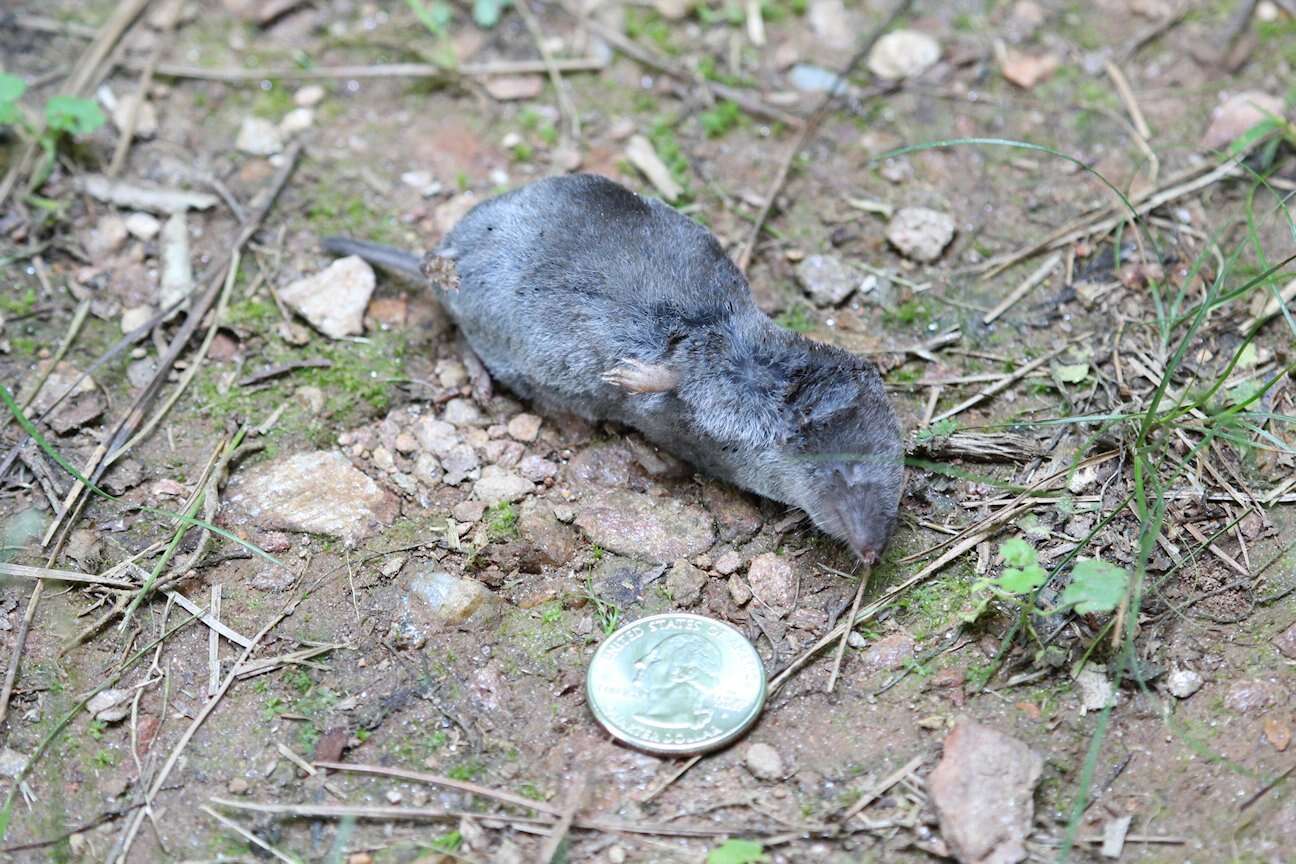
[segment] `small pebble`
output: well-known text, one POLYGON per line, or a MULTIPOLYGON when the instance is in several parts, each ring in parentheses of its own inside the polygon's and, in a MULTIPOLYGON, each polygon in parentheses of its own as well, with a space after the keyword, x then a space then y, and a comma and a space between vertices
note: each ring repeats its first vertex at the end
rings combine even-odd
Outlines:
POLYGON ((542 423, 541 417, 527 413, 522 413, 515 416, 509 420, 507 427, 508 434, 516 440, 526 443, 535 441, 538 436, 542 423))
POLYGON ((307 108, 312 108, 321 102, 326 94, 322 86, 314 84, 310 84, 302 87, 295 92, 294 97, 294 102, 298 107, 307 108))
POLYGON ((1204 681, 1200 674, 1193 670, 1179 669, 1171 672, 1167 677, 1166 686, 1171 695, 1179 699, 1187 699, 1198 691, 1203 685, 1204 681))
POLYGON ((143 212, 135 212, 125 218, 125 226, 130 235, 141 240, 149 240, 156 236, 162 227, 159 220, 151 214, 143 212))
POLYGON ((746 768, 758 779, 772 781, 781 779, 784 774, 784 766, 781 756, 772 746, 764 743, 755 743, 748 747, 745 758, 746 768))
POLYGON ((244 778, 236 777, 229 781, 227 788, 230 793, 236 795, 241 795, 246 793, 249 789, 249 783, 244 778))
POLYGON ((394 805, 401 803, 403 797, 401 792, 396 789, 388 789, 385 794, 385 797, 388 802, 394 805))

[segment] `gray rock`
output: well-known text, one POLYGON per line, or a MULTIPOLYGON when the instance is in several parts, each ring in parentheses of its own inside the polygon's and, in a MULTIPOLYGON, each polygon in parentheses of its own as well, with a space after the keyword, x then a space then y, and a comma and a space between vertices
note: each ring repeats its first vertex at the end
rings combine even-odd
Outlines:
POLYGON ((482 448, 482 456, 486 462, 493 463, 504 468, 511 468, 518 465, 524 453, 523 445, 516 441, 505 439, 497 439, 487 442, 482 448))
POLYGON ((451 447, 449 451, 440 460, 445 473, 442 480, 446 485, 456 486, 467 479, 476 480, 480 475, 479 460, 474 450, 468 444, 460 443, 451 447))
POLYGON ((748 572, 748 584, 753 598, 778 617, 784 617, 792 610, 795 604, 797 589, 797 581, 791 564, 784 558, 774 553, 764 553, 752 559, 748 572))
POLYGON ((855 37, 855 29, 852 25, 843 0, 813 0, 808 7, 806 19, 812 31, 825 48, 844 51, 851 48, 855 37))
POLYGON ((1184 669, 1178 669, 1171 672, 1166 678, 1166 688, 1171 695, 1179 699, 1186 699, 1192 696, 1202 687, 1204 682, 1202 676, 1196 671, 1184 669))
POLYGON ((747 749, 744 761, 747 768, 753 776, 760 780, 775 781, 782 779, 785 772, 783 760, 777 750, 767 743, 753 743, 747 749))
POLYGON ((915 646, 913 638, 907 633, 897 632, 880 639, 867 649, 863 658, 864 666, 871 671, 879 671, 899 668, 914 656, 915 646))
POLYGON ((456 427, 468 426, 473 427, 484 427, 489 425, 489 420, 471 400, 462 398, 456 398, 451 400, 445 405, 444 420, 456 427))
POLYGON ((308 108, 312 108, 319 104, 324 98, 326 94, 325 90, 321 85, 315 84, 308 84, 298 89, 294 94, 294 103, 299 107, 308 108))
POLYGON ((1282 655, 1290 659, 1296 659, 1296 624, 1295 622, 1273 640, 1275 646, 1282 655))
POLYGON ((88 255, 96 263, 120 250, 128 238, 129 234, 125 220, 116 214, 109 214, 102 217, 84 237, 82 242, 88 255))
POLYGON ((919 262, 928 263, 936 260, 953 239, 956 227, 953 218, 947 214, 924 207, 907 207, 896 212, 887 227, 887 238, 902 255, 919 262))
POLYGON ((281 299, 321 332, 334 339, 363 334, 363 315, 374 290, 375 276, 369 264, 357 256, 349 256, 336 261, 323 271, 292 283, 279 291, 281 299))
POLYGON ((591 541, 613 552, 647 561, 666 563, 682 558, 690 558, 709 548, 715 540, 710 517, 703 511, 672 498, 657 498, 626 490, 615 489, 602 492, 583 507, 575 521, 591 541))
POLYGON ((961 717, 945 740, 942 760, 928 777, 927 788, 939 820, 942 836, 951 855, 963 864, 1015 864, 1027 858, 1024 842, 1030 832, 1034 808, 1033 796, 1042 772, 1043 760, 1023 742, 965 718, 961 717))
POLYGON ((752 599, 752 592, 744 580, 735 573, 729 577, 728 588, 729 595, 735 604, 741 607, 747 604, 752 599))
MULTIPOLYGON (((836 73, 818 66, 801 63, 796 63, 788 73, 788 80, 792 87, 802 92, 819 93, 825 93, 831 91, 841 79, 836 73)), ((843 82, 842 89, 847 89, 850 85, 843 82)))
POLYGON ((565 566, 575 555, 579 546, 575 531, 558 519, 552 507, 545 501, 529 499, 520 506, 518 529, 520 537, 537 550, 543 562, 555 566, 565 566))
POLYGON ((352 545, 374 534, 380 527, 392 523, 399 510, 395 497, 353 466, 342 454, 335 451, 315 451, 290 455, 241 473, 233 480, 227 500, 230 506, 245 513, 262 528, 316 533, 336 537, 352 545))
POLYGON ((524 413, 517 415, 510 419, 507 426, 508 434, 519 442, 534 442, 538 436, 542 423, 541 418, 532 414, 524 413))
POLYGON ((473 488, 473 495, 489 506, 508 501, 517 501, 535 490, 533 484, 519 475, 497 465, 488 465, 481 469, 481 473, 473 488))
POLYGON ((860 279, 839 259, 834 256, 824 255, 811 255, 804 259, 796 268, 796 277, 806 293, 815 304, 822 306, 835 306, 843 302, 860 284, 860 279))
POLYGON ((703 571, 684 560, 677 560, 667 575, 666 580, 666 586, 674 602, 679 606, 691 606, 698 602, 701 597, 701 592, 707 581, 707 576, 703 571))
POLYGON ((162 227, 159 220, 151 214, 142 211, 133 213, 126 217, 124 221, 125 226, 130 235, 142 240, 150 240, 157 236, 162 227))
POLYGON ((927 70, 939 60, 941 51, 939 44, 933 37, 918 31, 899 29, 890 32, 878 39, 869 54, 867 62, 870 71, 882 78, 899 79, 914 77, 927 70))
POLYGON ((527 479, 535 483, 541 483, 548 479, 556 477, 558 472, 558 464, 534 454, 528 454, 519 461, 518 466, 519 473, 527 479))
POLYGON ((459 578, 443 571, 422 571, 409 579, 407 593, 410 600, 410 608, 415 618, 425 621, 451 625, 463 624, 485 606, 494 602, 494 595, 482 584, 473 580, 459 578))
POLYGON ((428 452, 422 452, 417 455, 412 473, 416 481, 426 486, 431 487, 438 485, 443 480, 444 472, 438 459, 432 454, 428 452))
POLYGON ((457 522, 473 524, 481 519, 487 506, 484 501, 470 499, 457 504, 451 509, 451 514, 457 522))
POLYGON ((1253 715, 1271 707, 1285 705, 1290 694, 1278 681, 1250 679, 1235 682, 1225 696, 1224 703, 1227 708, 1242 715, 1253 715))
POLYGON ((110 723, 119 721, 129 714, 133 691, 126 689, 106 689, 95 694, 86 705, 86 709, 95 719, 110 723))
POLYGON ((256 156, 272 156, 282 151, 284 144, 282 135, 277 125, 269 120, 261 117, 248 116, 243 119, 234 145, 242 152, 256 156))
POLYGON ((461 443, 461 439, 453 426, 430 415, 426 415, 419 418, 414 427, 414 435, 419 447, 439 457, 447 455, 455 445, 461 443))
POLYGON ((735 550, 729 549, 721 553, 714 561, 713 568, 717 573, 724 576, 728 576, 736 572, 742 565, 742 558, 735 550))
POLYGON ((703 487, 703 502, 716 521, 719 539, 726 543, 742 543, 760 530, 763 521, 759 509, 748 496, 729 485, 715 481, 707 481, 703 487))

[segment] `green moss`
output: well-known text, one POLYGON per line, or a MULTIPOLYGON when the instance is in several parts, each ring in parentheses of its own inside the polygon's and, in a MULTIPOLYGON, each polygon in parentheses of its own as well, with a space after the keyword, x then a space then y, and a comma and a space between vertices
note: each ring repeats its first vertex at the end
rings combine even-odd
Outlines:
POLYGON ((15 294, 6 292, 0 293, 0 313, 10 316, 18 316, 27 314, 36 306, 37 294, 35 286, 30 286, 20 294, 15 294))
POLYGON ((811 317, 809 308, 805 304, 797 303, 775 317, 775 322, 786 329, 799 333, 807 333, 814 329, 815 324, 811 317))
POLYGON ((257 116, 277 122, 295 108, 293 93, 283 84, 279 82, 263 82, 263 86, 258 89, 251 108, 251 113, 257 116))
POLYGON ((888 324, 909 327, 924 325, 931 318, 931 309, 923 301, 916 299, 911 299, 902 303, 893 310, 888 310, 883 313, 883 321, 888 324))
POLYGON ((628 7, 625 16, 625 32, 628 37, 635 40, 645 38, 663 53, 674 55, 679 52, 678 43, 672 39, 669 25, 663 17, 653 10, 634 7, 628 7))
POLYGON ((453 779, 463 781, 473 781, 483 774, 486 766, 481 760, 474 757, 471 757, 461 762, 449 770, 446 775, 453 779))
POLYGON ((648 136, 657 154, 668 168, 673 178, 684 190, 676 204, 687 203, 691 198, 690 188, 692 175, 691 166, 679 142, 675 127, 671 121, 658 120, 650 130, 648 136))
POLYGON ((511 539, 518 537, 518 514, 511 503, 505 501, 492 506, 487 512, 487 521, 488 535, 492 541, 511 539))
POLYGON ((346 191, 338 178, 323 179, 315 188, 315 196, 306 204, 305 217, 313 232, 321 236, 332 234, 343 234, 397 246, 410 245, 391 208, 378 209, 370 205, 362 195, 346 191))
POLYGON ((741 112, 737 104, 727 100, 720 100, 713 107, 699 114, 699 120, 705 134, 708 138, 721 137, 737 126, 742 118, 741 112))

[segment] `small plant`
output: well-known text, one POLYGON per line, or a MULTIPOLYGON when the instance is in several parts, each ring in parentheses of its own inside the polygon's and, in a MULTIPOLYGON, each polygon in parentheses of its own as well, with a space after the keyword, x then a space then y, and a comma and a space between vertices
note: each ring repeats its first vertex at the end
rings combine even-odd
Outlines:
POLYGON ((705 134, 709 138, 721 137, 737 126, 741 118, 741 111, 736 103, 726 100, 720 100, 713 107, 699 114, 699 119, 705 134))
POLYGON ((596 622, 605 636, 611 635, 616 629, 622 617, 622 609, 618 606, 599 597, 594 590, 592 577, 588 577, 586 581, 586 596, 594 605, 595 616, 596 622))
POLYGON ((798 303, 778 315, 775 319, 775 323, 793 332, 804 333, 811 331, 814 327, 814 323, 810 316, 809 309, 805 304, 798 303))
POLYGON ((116 756, 112 751, 105 749, 101 749, 96 751, 92 758, 95 765, 101 768, 109 768, 116 764, 116 756))
POLYGON ((977 600, 962 616, 969 624, 979 618, 994 598, 1018 607, 1023 615, 1036 611, 1050 613, 1069 608, 1080 614, 1101 614, 1113 612, 1124 599, 1128 586, 1128 571, 1097 559, 1080 559, 1073 565, 1070 582, 1063 593, 1056 609, 1038 609, 1026 598, 1044 585, 1049 573, 1039 564, 1036 549, 1021 538, 1012 538, 1000 544, 999 553, 1006 565, 998 578, 982 578, 973 583, 972 590, 977 600))
POLYGON ((0 125, 11 126, 21 135, 38 143, 44 153, 42 161, 33 175, 32 190, 41 185, 53 167, 58 146, 67 137, 75 138, 90 135, 104 125, 106 117, 93 100, 64 95, 53 96, 44 104, 44 125, 36 125, 25 116, 19 106, 19 100, 27 88, 22 79, 10 74, 0 74, 0 125))
POLYGON ((760 864, 769 860, 761 843, 754 841, 738 839, 730 839, 711 850, 707 855, 706 864, 760 864))
POLYGON ((942 419, 918 430, 915 435, 916 442, 923 443, 948 438, 957 431, 959 424, 955 418, 950 417, 942 419))
POLYGON ((488 537, 493 541, 516 538, 518 534, 518 514, 511 503, 504 501, 492 506, 488 511, 487 524, 488 537))
POLYGON ((444 852, 455 852, 462 846, 462 835, 457 831, 452 831, 437 838, 430 843, 431 848, 444 852))

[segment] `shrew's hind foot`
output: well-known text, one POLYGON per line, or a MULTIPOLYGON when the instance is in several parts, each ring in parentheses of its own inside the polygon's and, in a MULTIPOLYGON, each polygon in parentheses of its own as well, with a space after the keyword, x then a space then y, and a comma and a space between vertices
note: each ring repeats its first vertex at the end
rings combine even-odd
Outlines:
POLYGON ((657 393, 671 391, 678 382, 678 375, 666 365, 648 364, 632 358, 626 358, 616 366, 604 373, 601 377, 604 382, 633 393, 657 393))

